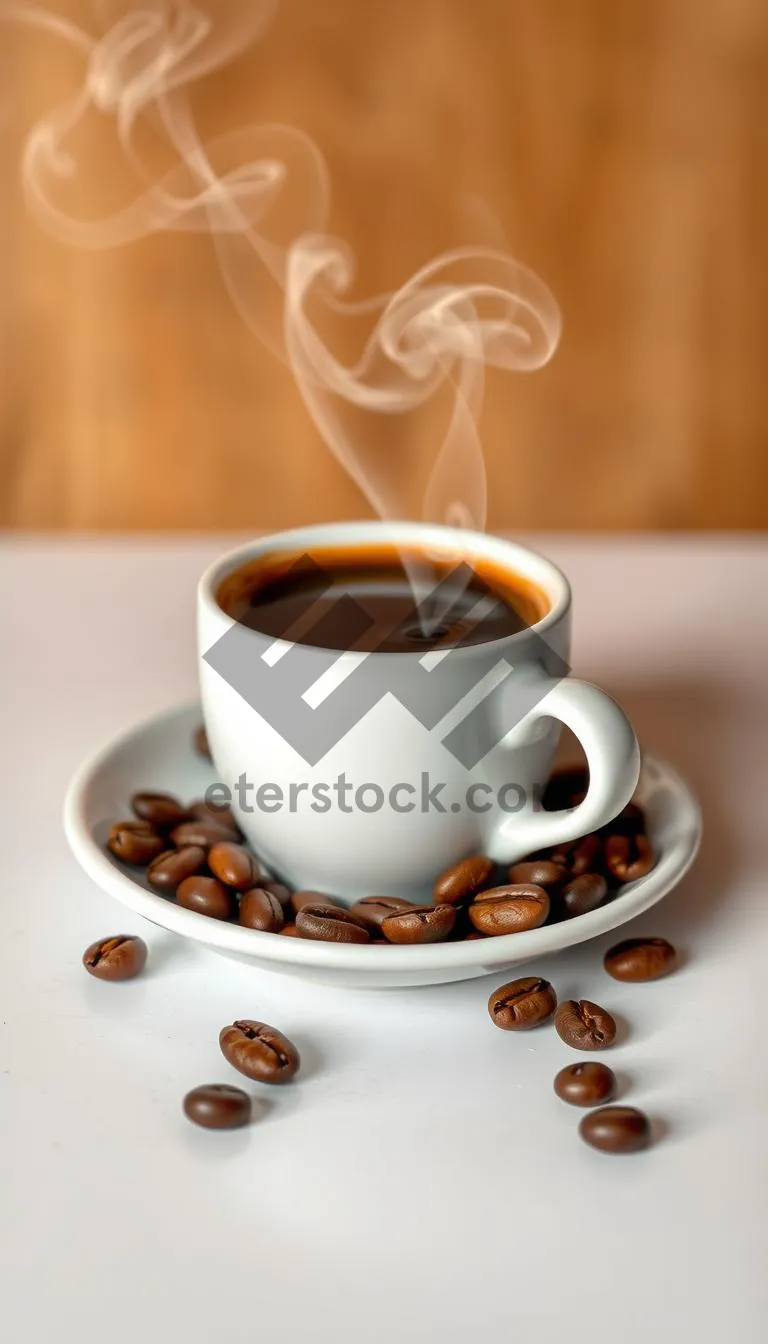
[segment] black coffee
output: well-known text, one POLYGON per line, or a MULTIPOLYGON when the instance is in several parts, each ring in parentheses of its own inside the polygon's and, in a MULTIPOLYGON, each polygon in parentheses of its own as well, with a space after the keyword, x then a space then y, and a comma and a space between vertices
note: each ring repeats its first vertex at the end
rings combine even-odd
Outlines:
POLYGON ((241 568, 222 582, 217 595, 220 606, 233 618, 269 636, 329 649, 392 652, 425 652, 433 648, 484 643, 514 634, 543 618, 549 608, 545 595, 526 579, 482 561, 472 565, 451 560, 435 560, 419 551, 402 551, 386 545, 318 550, 309 555, 266 556, 241 568))

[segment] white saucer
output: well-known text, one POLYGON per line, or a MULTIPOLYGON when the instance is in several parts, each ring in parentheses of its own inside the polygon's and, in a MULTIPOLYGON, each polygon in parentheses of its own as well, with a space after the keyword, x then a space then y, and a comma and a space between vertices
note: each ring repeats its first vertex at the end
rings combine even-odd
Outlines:
POLYGON ((201 797, 214 778, 213 767, 193 752, 192 733, 203 717, 197 702, 161 713, 110 742, 78 770, 67 791, 64 813, 66 837, 83 870, 105 891, 153 923, 255 966, 341 986, 378 988, 435 984, 503 972, 518 964, 586 940, 620 926, 655 904, 681 880, 696 855, 702 833, 699 806, 687 783, 666 762, 646 756, 636 797, 646 810, 658 864, 648 876, 624 887, 613 901, 587 915, 523 933, 485 939, 407 947, 341 945, 258 932, 193 913, 149 888, 140 870, 127 870, 103 847, 111 822, 131 815, 127 800, 140 788, 160 788, 186 799, 201 797))

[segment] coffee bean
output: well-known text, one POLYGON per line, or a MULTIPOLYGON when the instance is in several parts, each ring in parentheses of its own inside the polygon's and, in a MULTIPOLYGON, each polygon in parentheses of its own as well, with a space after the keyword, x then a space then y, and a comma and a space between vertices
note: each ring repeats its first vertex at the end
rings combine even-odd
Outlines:
POLYGON ((282 1084, 292 1078, 299 1069, 300 1059, 297 1049, 284 1035, 269 1025, 253 1020, 240 1020, 222 1029, 219 1039, 220 1047, 225 1057, 234 1068, 253 1080, 273 1084, 282 1084))
POLYGON ((642 982, 656 979, 666 974, 672 969, 676 959, 675 949, 667 940, 658 937, 626 939, 608 950, 604 958, 604 967, 612 977, 618 980, 628 982, 642 982))
POLYGON ((590 1061, 566 1066, 556 1076, 554 1082, 554 1090, 561 1099, 573 1105, 587 1107, 597 1106, 609 1100, 614 1093, 616 1082, 615 1074, 604 1064, 590 1061))
POLYGON ((294 914, 298 914, 305 906, 319 904, 332 907, 338 909, 343 908, 331 896, 321 892, 304 890, 295 892, 291 895, 289 904, 294 914))
POLYGON ((212 759, 205 726, 202 724, 195 729, 193 736, 193 745, 196 752, 208 760, 212 759))
POLYGON ((612 1016, 605 1010, 592 1002, 584 1000, 568 1000, 560 1004, 555 1014, 555 1027, 562 1040, 568 1045, 581 1050, 600 1050, 608 1047, 613 1043, 616 1033, 616 1025, 612 1016))
POLYGON ((147 878, 151 885, 162 890, 175 890, 183 880, 199 872, 205 865, 205 850, 198 846, 187 846, 181 849, 166 850, 153 859, 147 869, 147 878))
POLYGON ((241 830, 229 806, 224 804, 209 803, 205 799, 193 801, 188 808, 188 813, 191 818, 202 821, 209 821, 221 827, 225 827, 230 833, 228 838, 238 840, 242 838, 241 830))
POLYGON ((593 871, 600 866, 603 855, 603 847, 601 839, 597 834, 590 834, 577 840, 560 845, 549 852, 550 859, 564 868, 570 877, 576 877, 593 871))
POLYGON ((473 926, 486 935, 496 936, 530 930, 543 924, 549 914, 550 902, 547 892, 541 887, 531 884, 513 884, 495 888, 482 893, 469 908, 468 913, 473 926))
POLYGON ((607 896, 608 884, 603 874, 587 873, 574 878, 564 885, 560 893, 559 898, 568 916, 573 917, 585 914, 599 907, 607 896))
POLYGON ((260 931, 276 933, 280 931, 284 924, 284 912, 281 903, 274 895, 263 888, 256 887, 242 894, 239 909, 239 922, 242 926, 260 931))
POLYGON ((232 841, 218 842, 210 848, 208 855, 208 866, 219 880, 239 891, 244 891, 258 884, 260 874, 260 866, 254 855, 246 848, 232 841))
POLYGON ((209 876, 193 875, 181 882, 176 893, 177 902, 185 908, 215 919, 226 920, 234 913, 235 905, 234 894, 218 879, 209 876))
POLYGON ((415 903, 399 898, 382 896, 380 897, 366 897, 357 902, 351 907, 350 912, 363 922, 372 934, 378 934, 385 919, 394 913, 414 908, 415 903))
POLYGON ((90 974, 99 979, 111 981, 120 981, 133 978, 141 972, 147 960, 147 946, 140 937, 129 935, 119 935, 102 939, 88 947, 82 958, 83 964, 90 974))
POLYGON ((537 1026, 552 1016, 557 1005, 557 999, 553 986, 545 979, 538 977, 525 977, 505 984, 492 993, 488 1002, 488 1011, 494 1024, 504 1030, 524 1030, 537 1026))
POLYGON ((137 866, 145 866, 164 850, 166 841, 145 821, 125 821, 114 824, 109 833, 107 845, 111 852, 123 862, 137 866))
POLYGON ((511 866, 508 873, 510 883, 515 884, 535 885, 550 890, 558 886, 566 876, 566 869, 560 865, 550 860, 543 858, 518 862, 511 866))
POLYGON ((230 1129, 244 1126, 249 1123, 251 1116, 251 1101, 245 1092, 238 1088, 220 1084, 198 1086, 186 1095, 183 1102, 184 1113, 192 1122, 209 1129, 230 1129))
POLYGON ((194 819, 180 824, 171 833, 171 839, 178 849, 191 845, 203 847, 207 851, 214 845, 224 842, 232 842, 232 833, 228 826, 218 822, 198 819, 194 819))
POLYGON ((136 792, 131 799, 131 807, 137 817, 153 826, 158 831, 169 831, 187 819, 188 813, 182 804, 172 795, 165 792, 136 792))
POLYGON ((655 858, 650 841, 643 833, 632 835, 610 835, 605 842, 605 863, 612 876, 621 883, 631 882, 647 875, 655 866, 655 858))
POLYGON ((456 909, 451 905, 446 903, 441 905, 421 907, 416 906, 411 909, 393 913, 383 920, 381 927, 385 937, 391 943, 402 945, 411 945, 437 942, 447 938, 452 931, 456 920, 456 909))
POLYGON ((280 932, 281 936, 298 937, 298 931, 296 927, 295 922, 291 922, 284 925, 284 926, 280 932))
POLYGON ((490 859, 481 855, 476 855, 459 862, 441 874, 434 883, 432 894, 434 904, 456 903, 470 899, 481 890, 492 874, 494 865, 490 859))
POLYGON ((370 933, 365 924, 354 915, 350 911, 318 902, 305 905, 299 910, 296 916, 297 933, 303 938, 347 944, 362 944, 370 941, 370 933))
POLYGON ((278 882, 269 880, 264 880, 259 883, 260 888, 268 892, 272 895, 276 897, 284 911, 290 910, 290 893, 288 888, 284 885, 278 882))
POLYGON ((582 802, 587 792, 589 781, 588 768, 581 766, 561 768, 553 772, 542 793, 542 806, 549 811, 555 811, 573 807, 582 802))
POLYGON ((579 1133, 586 1143, 603 1152, 620 1154, 638 1151, 647 1147, 651 1137, 651 1125, 646 1115, 635 1108, 627 1106, 607 1106, 585 1115, 579 1124, 579 1133))

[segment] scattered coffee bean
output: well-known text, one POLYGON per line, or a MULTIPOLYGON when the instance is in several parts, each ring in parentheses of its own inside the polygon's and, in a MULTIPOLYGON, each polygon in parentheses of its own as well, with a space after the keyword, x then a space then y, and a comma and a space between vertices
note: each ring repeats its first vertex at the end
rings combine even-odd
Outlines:
POLYGON ((566 912, 569 917, 581 916, 599 907, 607 897, 608 885, 604 875, 595 873, 586 873, 572 879, 563 886, 559 898, 566 912))
POLYGON ((415 906, 410 909, 393 913, 383 920, 381 928, 386 939, 393 944, 408 945, 431 943, 444 940, 453 930, 457 913, 455 908, 450 903, 433 906, 415 906))
POLYGON ((330 895, 315 891, 296 891, 291 895, 289 904, 294 914, 298 914, 305 906, 319 904, 326 906, 331 906, 338 909, 343 908, 330 895))
POLYGON ((277 933, 282 929, 285 921, 283 907, 277 897, 263 888, 256 887, 242 894, 239 909, 239 922, 242 926, 259 931, 277 933))
POLYGON ((482 893, 469 908, 468 913, 473 926, 486 935, 496 936, 525 931, 538 927, 546 920, 550 907, 549 896, 543 888, 532 884, 513 884, 491 889, 482 893))
POLYGON ((251 1020, 239 1020, 221 1030, 219 1041, 221 1050, 228 1062, 237 1070, 253 1080, 273 1084, 282 1084, 292 1078, 298 1070, 300 1062, 298 1050, 283 1034, 267 1024, 251 1020))
POLYGON ((205 726, 202 724, 195 729, 193 736, 193 745, 196 752, 208 760, 212 759, 205 726))
POLYGON ((590 1061, 566 1066, 556 1076, 554 1082, 554 1090, 561 1099, 573 1105, 587 1107, 597 1106, 609 1100, 613 1096, 616 1084, 614 1072, 604 1064, 590 1061))
POLYGON ((415 903, 399 898, 382 896, 380 897, 366 897, 355 903, 351 908, 350 912, 363 922, 372 934, 380 933, 384 919, 397 912, 414 908, 415 903))
POLYGON ((219 880, 211 876, 193 875, 181 882, 176 893, 177 902, 185 908, 202 915, 221 920, 228 920, 235 911, 235 895, 219 880))
POLYGON ((456 864, 441 874, 434 883, 432 894, 434 904, 455 903, 471 899, 483 888, 493 872, 493 862, 485 856, 477 855, 468 858, 456 864))
POLYGON ((190 818, 202 821, 210 821, 221 827, 225 827, 230 832, 229 839, 241 840, 242 836, 239 826, 229 806, 225 804, 208 803, 204 798, 203 800, 197 800, 190 804, 188 811, 190 818))
POLYGON ((655 857, 648 837, 641 833, 631 835, 610 835, 605 842, 605 863, 612 876, 621 883, 631 882, 647 875, 654 867, 655 857))
POLYGON ((604 967, 612 977, 618 980, 628 982, 641 982, 653 980, 665 975, 673 968, 676 958, 675 948, 665 939, 656 937, 626 939, 608 950, 604 958, 604 967))
POLYGON ((210 849, 208 855, 208 865, 214 875, 227 885, 241 891, 247 890, 258 883, 260 875, 260 866, 254 855, 242 845, 232 841, 217 842, 210 849))
POLYGON ((187 819, 188 813, 179 800, 169 793, 157 792, 137 792, 131 799, 131 807, 137 817, 153 826, 158 832, 169 831, 187 819))
POLYGON ((626 1153, 638 1151, 647 1147, 651 1137, 651 1125, 646 1115, 631 1106, 607 1106, 583 1116, 579 1126, 579 1132, 584 1141, 594 1148, 607 1153, 626 1153))
POLYGON ((220 1084, 198 1086, 186 1095, 183 1102, 184 1113, 192 1122, 209 1129, 230 1129, 244 1126, 249 1123, 251 1116, 251 1101, 245 1092, 238 1088, 220 1084))
POLYGON ((290 893, 288 888, 284 885, 276 881, 264 880, 259 883, 260 888, 268 892, 275 897, 280 903, 284 911, 290 910, 290 893))
POLYGON ((552 984, 541 977, 525 977, 503 985, 492 993, 488 1002, 488 1011, 494 1024, 504 1030, 525 1030, 539 1025, 551 1017, 557 1007, 557 998, 552 984))
POLYGON ((613 1043, 616 1033, 616 1025, 612 1016, 605 1010, 592 1002, 584 1000, 567 1000, 560 1004, 555 1014, 555 1027, 562 1040, 568 1045, 581 1050, 600 1050, 608 1047, 613 1043))
POLYGON ((566 876, 566 869, 560 865, 550 860, 544 858, 518 862, 511 866, 508 874, 510 883, 514 884, 535 885, 549 891, 558 886, 566 876))
POLYGON ((224 842, 232 841, 231 829, 224 824, 213 821, 194 819, 180 824, 171 833, 171 839, 179 849, 191 845, 203 847, 207 851, 214 845, 224 842))
POLYGON ((161 890, 175 890, 183 880, 199 872, 205 865, 205 850, 198 846, 186 846, 181 849, 165 850, 152 860, 147 869, 147 878, 151 885, 161 890))
POLYGON ((549 856, 551 860, 564 868, 570 877, 575 877, 592 872, 600 866, 603 853, 603 846, 600 837, 596 834, 590 834, 584 837, 557 847, 551 851, 549 856))
POLYGON ((111 852, 123 862, 137 866, 145 866, 164 850, 166 842, 146 821, 126 821, 113 824, 108 836, 107 845, 111 852))
POLYGON ((362 944, 370 941, 370 934, 366 925, 348 910, 321 903, 311 903, 301 907, 296 916, 297 933, 303 938, 347 944, 362 944))
POLYGON ((82 958, 83 964, 90 974, 99 979, 111 981, 121 981, 133 978, 141 972, 147 960, 147 946, 140 937, 129 935, 119 935, 102 939, 88 947, 82 958))

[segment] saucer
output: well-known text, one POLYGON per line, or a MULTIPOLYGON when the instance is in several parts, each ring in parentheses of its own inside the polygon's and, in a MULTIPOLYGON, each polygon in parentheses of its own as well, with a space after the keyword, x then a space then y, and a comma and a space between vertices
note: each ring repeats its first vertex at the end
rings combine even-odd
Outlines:
POLYGON ((202 796, 215 777, 213 766, 194 752, 191 735, 203 719, 198 702, 160 713, 113 740, 83 764, 70 782, 65 801, 64 820, 67 839, 81 867, 102 889, 151 922, 253 966, 339 986, 377 988, 429 985, 495 974, 615 929, 647 910, 677 885, 692 863, 700 843, 701 819, 698 804, 689 786, 670 765, 650 755, 644 759, 636 800, 644 807, 658 864, 646 877, 624 886, 611 902, 586 915, 525 932, 482 939, 411 946, 377 945, 371 946, 341 945, 255 931, 188 911, 150 888, 141 869, 127 869, 104 848, 111 823, 130 816, 129 797, 140 789, 161 789, 187 800, 202 796))

